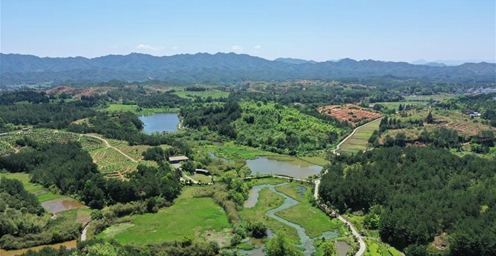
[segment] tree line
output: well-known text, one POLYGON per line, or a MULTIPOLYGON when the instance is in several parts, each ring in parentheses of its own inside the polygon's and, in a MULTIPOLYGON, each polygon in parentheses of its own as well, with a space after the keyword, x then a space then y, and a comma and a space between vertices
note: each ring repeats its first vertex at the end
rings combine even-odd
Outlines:
POLYGON ((494 255, 496 243, 496 223, 493 219, 496 215, 496 195, 494 175, 496 174, 496 160, 467 155, 461 158, 444 149, 425 147, 410 147, 404 148, 393 147, 389 148, 381 148, 351 156, 336 156, 326 168, 327 172, 323 177, 319 192, 323 199, 342 213, 352 211, 363 211, 366 215, 366 223, 369 227, 378 229, 382 240, 412 255, 425 255, 429 243, 433 241, 435 236, 447 232, 450 243, 449 249, 443 255, 494 255))

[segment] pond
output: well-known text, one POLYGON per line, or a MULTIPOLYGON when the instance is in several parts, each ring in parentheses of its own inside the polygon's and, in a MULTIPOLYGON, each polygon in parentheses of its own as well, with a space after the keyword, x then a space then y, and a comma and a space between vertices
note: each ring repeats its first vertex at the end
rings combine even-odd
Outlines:
POLYGON ((34 246, 34 247, 27 248, 16 250, 6 250, 0 249, 0 255, 3 256, 10 256, 19 255, 27 252, 28 250, 39 251, 45 247, 50 247, 56 249, 57 249, 63 246, 67 247, 68 249, 75 248, 76 248, 77 242, 76 240, 72 240, 66 242, 53 244, 47 245, 34 246))
POLYGON ((139 118, 144 124, 144 129, 145 133, 150 134, 158 132, 158 133, 167 132, 174 132, 178 130, 178 125, 180 121, 177 113, 159 113, 145 116, 140 116, 139 118))
POLYGON ((56 199, 47 201, 41 203, 41 206, 47 211, 51 213, 56 213, 68 210, 81 208, 85 207, 85 206, 78 202, 72 199, 68 198, 60 198, 56 199))
POLYGON ((274 174, 287 175, 296 178, 306 178, 311 175, 319 174, 323 167, 317 165, 313 165, 293 157, 291 158, 287 157, 283 158, 279 158, 260 156, 253 160, 247 160, 247 166, 252 170, 252 174, 274 174))

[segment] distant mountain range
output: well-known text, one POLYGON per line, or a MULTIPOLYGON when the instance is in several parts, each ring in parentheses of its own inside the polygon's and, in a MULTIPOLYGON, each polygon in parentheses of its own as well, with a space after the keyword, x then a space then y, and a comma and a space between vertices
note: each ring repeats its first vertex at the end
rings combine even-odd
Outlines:
POLYGON ((266 80, 270 81, 294 79, 330 79, 356 77, 370 77, 391 76, 408 78, 413 77, 420 77, 454 79, 461 78, 482 77, 490 79, 496 77, 496 63, 467 63, 457 66, 423 65, 416 65, 403 62, 389 62, 370 60, 357 61, 350 59, 344 59, 337 61, 318 62, 285 58, 272 61, 244 54, 225 53, 209 54, 205 53, 191 54, 184 54, 160 57, 150 55, 134 53, 127 55, 111 55, 89 59, 82 57, 54 58, 42 58, 30 55, 10 54, 0 54, 0 67, 1 85, 25 83, 34 83, 52 81, 56 83, 72 80, 105 81, 115 79, 127 81, 142 81, 151 79, 182 83, 229 83, 250 80, 266 80))

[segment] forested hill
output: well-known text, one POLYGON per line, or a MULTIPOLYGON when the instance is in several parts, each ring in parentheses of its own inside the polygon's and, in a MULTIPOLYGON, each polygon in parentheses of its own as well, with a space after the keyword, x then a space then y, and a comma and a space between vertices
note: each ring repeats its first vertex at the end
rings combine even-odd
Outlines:
POLYGON ((1 84, 6 85, 18 83, 33 83, 50 81, 57 82, 72 80, 106 81, 113 79, 133 81, 140 81, 152 78, 157 80, 183 82, 184 83, 233 82, 249 80, 325 79, 352 77, 388 76, 407 77, 422 77, 451 79, 462 78, 481 78, 494 80, 496 76, 496 64, 484 63, 466 63, 460 66, 448 67, 435 67, 424 65, 414 65, 403 62, 389 62, 369 60, 357 61, 350 59, 345 59, 335 62, 304 62, 272 61, 261 58, 243 54, 225 53, 210 54, 204 53, 179 55, 159 57, 143 54, 134 53, 127 55, 111 55, 90 59, 82 57, 56 58, 42 58, 30 55, 10 54, 0 54, 1 84))

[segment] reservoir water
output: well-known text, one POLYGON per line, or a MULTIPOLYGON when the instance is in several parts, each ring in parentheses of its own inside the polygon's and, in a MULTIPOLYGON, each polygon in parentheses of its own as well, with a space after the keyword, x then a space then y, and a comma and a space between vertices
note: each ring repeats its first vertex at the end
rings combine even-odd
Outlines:
POLYGON ((174 132, 178 130, 178 125, 180 121, 177 113, 159 113, 145 116, 140 116, 139 119, 145 124, 144 129, 145 133, 150 134, 158 132, 158 133, 167 132, 174 132))
POLYGON ((299 178, 306 178, 311 175, 319 174, 322 169, 322 166, 313 165, 295 158, 291 161, 281 161, 276 158, 268 157, 262 156, 264 157, 258 157, 253 160, 247 160, 247 165, 252 171, 252 175, 259 174, 277 174, 288 175, 292 177, 299 178))

